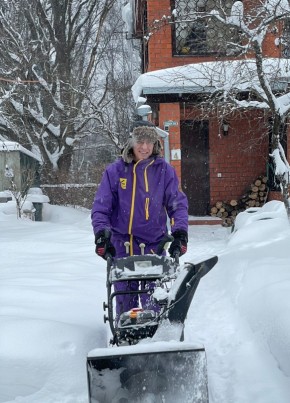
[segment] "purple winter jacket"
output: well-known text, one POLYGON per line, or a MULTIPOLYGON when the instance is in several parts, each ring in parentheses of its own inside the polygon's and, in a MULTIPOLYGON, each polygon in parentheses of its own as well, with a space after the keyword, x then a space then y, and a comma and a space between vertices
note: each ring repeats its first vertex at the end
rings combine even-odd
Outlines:
POLYGON ((100 230, 109 229, 112 233, 112 242, 116 249, 117 257, 126 256, 124 242, 131 242, 130 254, 141 254, 136 245, 146 244, 145 253, 154 253, 157 245, 167 231, 167 213, 170 219, 171 231, 180 230, 188 231, 188 204, 186 195, 178 189, 178 179, 174 168, 161 157, 152 157, 148 159, 135 162, 127 163, 121 158, 108 166, 104 173, 99 187, 96 193, 92 209, 92 223, 95 235, 100 230))

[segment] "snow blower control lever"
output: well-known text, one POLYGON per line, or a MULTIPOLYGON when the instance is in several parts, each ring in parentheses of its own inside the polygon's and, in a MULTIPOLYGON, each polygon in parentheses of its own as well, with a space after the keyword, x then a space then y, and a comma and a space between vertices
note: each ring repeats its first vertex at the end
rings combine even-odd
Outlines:
MULTIPOLYGON (((103 235, 103 239, 107 241, 109 241, 111 237, 111 232, 107 229, 105 229, 103 235)), ((113 257, 111 253, 107 251, 106 251, 104 256, 105 260, 112 260, 113 257)))
POLYGON ((161 255, 165 249, 166 251, 168 247, 168 244, 172 242, 174 239, 174 237, 172 235, 166 234, 161 240, 158 245, 156 253, 157 255, 161 255))

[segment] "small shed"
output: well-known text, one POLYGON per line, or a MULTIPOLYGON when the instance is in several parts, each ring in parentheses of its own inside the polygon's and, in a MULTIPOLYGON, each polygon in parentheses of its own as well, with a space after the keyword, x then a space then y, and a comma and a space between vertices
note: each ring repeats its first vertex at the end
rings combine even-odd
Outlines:
POLYGON ((39 181, 40 181, 39 177, 40 165, 41 161, 39 157, 16 142, 6 141, 0 141, 0 192, 11 188, 11 181, 12 179, 17 189, 22 192, 31 187, 40 185, 39 181))

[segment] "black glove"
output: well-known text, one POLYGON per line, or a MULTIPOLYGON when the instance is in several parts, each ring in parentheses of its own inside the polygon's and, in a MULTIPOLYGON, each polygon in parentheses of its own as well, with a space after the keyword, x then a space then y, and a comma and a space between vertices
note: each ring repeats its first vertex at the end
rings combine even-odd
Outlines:
POLYGON ((95 242, 96 246, 95 250, 96 254, 106 260, 108 255, 111 255, 113 258, 116 254, 116 251, 114 246, 113 245, 110 240, 111 236, 111 232, 108 230, 100 230, 102 231, 98 231, 95 235, 95 242))
POLYGON ((171 234, 174 238, 173 242, 171 244, 169 249, 169 253, 172 258, 174 258, 176 253, 178 253, 180 257, 181 256, 186 253, 187 249, 188 235, 186 231, 184 230, 177 230, 171 234))

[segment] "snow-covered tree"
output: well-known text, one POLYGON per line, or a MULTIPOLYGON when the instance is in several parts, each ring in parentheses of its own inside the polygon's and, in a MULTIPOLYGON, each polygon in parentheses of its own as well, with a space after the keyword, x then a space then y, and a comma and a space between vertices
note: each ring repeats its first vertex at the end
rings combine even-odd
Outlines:
MULTIPOLYGON (((285 131, 290 109, 290 5, 288 0, 246 0, 242 1, 222 0, 176 0, 171 19, 165 18, 166 24, 170 21, 175 26, 176 46, 179 54, 192 54, 191 45, 198 54, 202 53, 215 56, 217 62, 209 63, 202 63, 196 68, 192 68, 195 72, 187 70, 187 80, 191 76, 196 85, 207 84, 211 89, 210 97, 205 104, 220 108, 224 114, 253 108, 266 110, 270 119, 271 143, 271 155, 274 161, 276 177, 280 183, 286 204, 288 197, 288 182, 289 166, 281 145, 281 137, 285 131), (266 43, 270 45, 270 49, 265 47, 266 43)), ((182 70, 178 70, 178 74, 181 81, 182 70)))
POLYGON ((47 180, 52 173, 57 177, 59 171, 63 173, 70 171, 73 148, 82 139, 89 135, 101 134, 110 138, 116 145, 118 141, 113 128, 108 125, 108 106, 112 100, 110 89, 112 73, 104 70, 104 62, 107 58, 112 36, 116 30, 115 20, 107 21, 118 0, 8 0, 0 3, 0 55, 1 59, 0 74, 1 81, 0 90, 0 134, 6 138, 19 142, 42 158, 44 168, 43 172, 47 180))
POLYGON ((14 171, 14 170, 6 164, 5 171, 5 176, 9 183, 9 190, 15 201, 16 205, 17 214, 17 218, 21 218, 23 213, 22 209, 27 197, 28 192, 30 187, 34 184, 36 172, 34 168, 25 168, 21 170, 21 172, 14 171), (20 181, 15 180, 15 175, 19 177, 20 181))
POLYGON ((75 149, 71 174, 73 181, 78 183, 97 182, 100 180, 105 165, 109 162, 113 161, 120 152, 127 137, 129 129, 135 109, 134 101, 132 95, 131 88, 140 73, 140 42, 134 39, 128 40, 127 27, 124 23, 123 9, 123 0, 118 0, 111 9, 107 22, 104 26, 103 33, 103 38, 110 38, 99 62, 99 70, 106 73, 105 85, 107 90, 101 103, 102 109, 102 122, 95 127, 94 132, 99 131, 99 136, 87 136, 81 140, 75 149))

